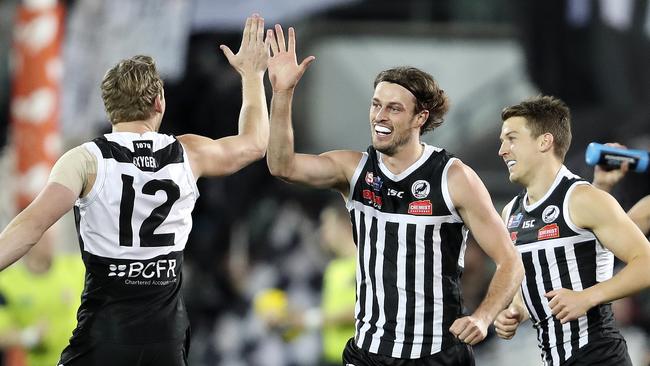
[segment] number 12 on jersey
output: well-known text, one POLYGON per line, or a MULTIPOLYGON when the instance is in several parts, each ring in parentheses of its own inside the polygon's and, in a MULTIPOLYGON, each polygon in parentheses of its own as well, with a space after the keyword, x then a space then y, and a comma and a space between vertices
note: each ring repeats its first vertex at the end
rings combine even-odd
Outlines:
MULTIPOLYGON (((168 179, 159 180, 155 179, 145 183, 142 187, 142 194, 154 196, 159 191, 164 191, 167 197, 166 201, 159 206, 153 209, 149 215, 143 222, 139 230, 140 247, 148 247, 174 246, 175 233, 164 233, 154 234, 155 229, 162 224, 169 214, 172 206, 180 197, 180 190, 177 184, 168 179)), ((134 178, 132 175, 121 174, 122 186, 122 193, 120 206, 119 225, 119 242, 120 246, 133 246, 133 236, 132 219, 136 193, 133 186, 134 178)))

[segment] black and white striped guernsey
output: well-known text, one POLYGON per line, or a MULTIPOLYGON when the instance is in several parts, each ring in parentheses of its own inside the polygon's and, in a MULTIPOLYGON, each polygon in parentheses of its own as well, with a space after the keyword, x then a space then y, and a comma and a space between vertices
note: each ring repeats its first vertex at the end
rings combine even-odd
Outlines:
POLYGON ((448 329, 456 319, 462 316, 462 304, 459 281, 462 273, 467 231, 450 198, 446 178, 448 168, 455 159, 441 149, 425 145, 421 158, 399 175, 392 174, 382 162, 380 154, 371 146, 364 154, 352 178, 347 205, 354 228, 354 239, 358 249, 356 320, 355 341, 358 347, 370 352, 396 358, 416 359, 431 355, 458 343, 448 329))
POLYGON ((588 183, 570 172, 566 167, 562 166, 549 190, 539 201, 532 205, 527 205, 527 195, 525 190, 510 202, 511 207, 507 213, 507 226, 512 240, 521 255, 525 270, 525 276, 521 287, 524 300, 537 333, 538 341, 544 365, 554 366, 563 364, 576 354, 577 350, 598 339, 622 337, 616 328, 610 304, 603 304, 590 309, 586 315, 562 325, 551 313, 544 293, 562 288, 580 291, 612 277, 614 259, 613 254, 599 243, 593 232, 578 227, 571 221, 568 204, 570 194, 576 186, 588 183))
POLYGON ((182 276, 183 252, 192 224, 191 215, 198 193, 185 150, 175 137, 152 132, 141 134, 120 132, 105 135, 83 145, 97 159, 97 171, 95 183, 87 196, 78 200, 75 206, 75 216, 82 256, 86 267, 85 286, 78 315, 78 325, 70 342, 72 346, 91 342, 104 341, 120 344, 142 344, 181 339, 185 337, 189 324, 185 308, 180 295, 182 276))

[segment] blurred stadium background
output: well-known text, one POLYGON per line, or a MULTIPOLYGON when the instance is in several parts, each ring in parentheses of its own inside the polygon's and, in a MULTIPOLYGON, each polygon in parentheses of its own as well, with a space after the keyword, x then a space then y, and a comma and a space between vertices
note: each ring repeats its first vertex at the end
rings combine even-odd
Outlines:
MULTIPOLYGON (((243 19, 252 12, 260 12, 269 26, 276 23, 297 28, 299 58, 314 54, 317 59, 297 89, 294 123, 297 151, 316 153, 334 149, 365 149, 369 142, 367 111, 376 72, 395 65, 412 65, 430 72, 450 96, 452 108, 441 128, 425 136, 427 143, 447 148, 473 167, 486 183, 498 210, 520 189, 508 182, 505 168, 497 155, 501 108, 538 93, 557 95, 568 103, 573 113, 573 142, 565 165, 589 180, 593 171, 583 163, 587 143, 615 141, 650 151, 650 1, 644 0, 391 0, 66 0, 1 0, 0 7, 0 223, 3 227, 45 183, 51 164, 64 151, 111 129, 103 110, 98 84, 106 70, 119 60, 139 53, 153 56, 165 81, 167 108, 161 132, 176 134, 197 133, 215 138, 235 133, 241 99, 239 79, 217 47, 221 42, 237 50, 243 19)), ((253 304, 258 295, 269 289, 281 289, 291 309, 308 309, 319 306, 323 272, 330 257, 319 244, 319 212, 336 194, 287 185, 271 177, 263 160, 228 178, 200 180, 201 197, 194 212, 195 226, 187 246, 184 291, 193 329, 190 365, 242 365, 297 366, 320 365, 321 343, 318 329, 291 331, 266 326, 253 304)), ((511 342, 490 337, 475 349, 478 365, 540 365, 535 336, 528 322, 511 342)), ((647 365, 650 324, 650 293, 616 303, 618 321, 624 329, 635 365, 647 365)), ((468 311, 478 304, 492 268, 478 248, 469 248, 464 289, 468 311)), ((650 191, 648 174, 631 174, 613 193, 626 209, 650 191)), ((60 252, 79 251, 70 217, 57 228, 56 245, 60 252)))

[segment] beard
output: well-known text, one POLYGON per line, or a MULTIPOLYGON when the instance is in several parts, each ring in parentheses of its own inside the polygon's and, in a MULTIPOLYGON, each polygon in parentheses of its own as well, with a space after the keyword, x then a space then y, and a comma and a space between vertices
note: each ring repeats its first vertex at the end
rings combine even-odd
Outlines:
POLYGON ((411 139, 411 134, 405 133, 401 135, 394 135, 392 140, 387 144, 383 146, 379 146, 374 140, 373 143, 373 147, 377 151, 388 156, 392 156, 396 154, 399 148, 409 143, 411 139))

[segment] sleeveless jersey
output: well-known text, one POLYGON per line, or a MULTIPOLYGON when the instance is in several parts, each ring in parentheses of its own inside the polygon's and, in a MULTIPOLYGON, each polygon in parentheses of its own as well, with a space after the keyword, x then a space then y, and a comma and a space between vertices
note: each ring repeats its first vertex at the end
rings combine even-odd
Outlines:
POLYGON ((355 342, 359 348, 374 353, 396 358, 416 359, 429 356, 457 344, 457 339, 448 331, 451 324, 462 315, 460 281, 466 244, 467 230, 452 203, 447 186, 447 171, 454 159, 442 149, 424 145, 424 152, 420 159, 402 173, 395 175, 382 163, 381 156, 372 146, 364 153, 352 178, 347 205, 353 226, 354 238, 358 250, 357 277, 357 299, 355 313, 356 323, 355 342))
POLYGON ((78 325, 71 340, 71 346, 88 338, 122 344, 141 344, 180 339, 184 338, 189 324, 180 293, 182 278, 183 251, 192 225, 191 212, 199 195, 186 153, 178 140, 174 137, 153 132, 142 134, 122 132, 108 134, 82 145, 98 159, 96 181, 87 196, 78 200, 75 206, 75 216, 82 257, 86 267, 85 286, 78 314, 78 325))
POLYGON ((551 313, 545 293, 562 288, 580 291, 612 277, 614 258, 613 254, 599 243, 593 232, 577 227, 571 220, 569 213, 569 196, 575 187, 582 184, 589 184, 563 166, 558 173, 551 187, 544 197, 531 206, 527 204, 527 194, 525 190, 512 200, 510 210, 507 214, 507 227, 513 242, 521 255, 525 270, 525 277, 521 286, 523 298, 537 333, 538 343, 541 350, 544 365, 561 365, 571 358, 579 349, 596 340, 604 337, 621 338, 620 332, 616 329, 610 303, 599 305, 589 310, 586 315, 562 325, 551 313))

